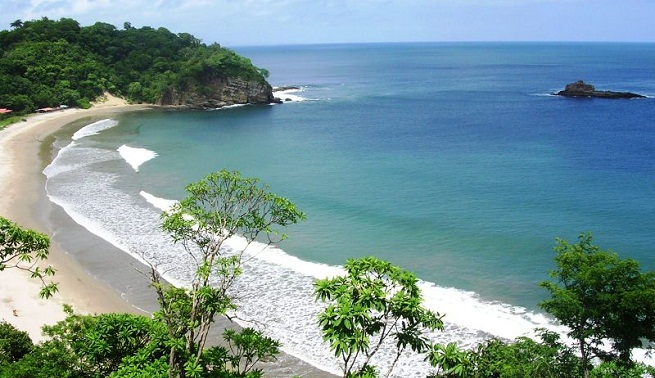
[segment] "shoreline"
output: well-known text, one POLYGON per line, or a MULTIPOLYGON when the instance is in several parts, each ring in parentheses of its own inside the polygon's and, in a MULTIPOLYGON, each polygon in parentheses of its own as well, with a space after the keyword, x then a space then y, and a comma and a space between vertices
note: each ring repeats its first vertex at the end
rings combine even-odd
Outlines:
MULTIPOLYGON (((96 106, 87 110, 69 109, 52 113, 32 115, 25 121, 12 124, 0 131, 0 192, 4 193, 0 199, 0 215, 25 228, 30 228, 48 235, 51 241, 47 262, 57 270, 52 280, 59 283, 59 292, 49 299, 41 299, 38 295, 40 284, 25 272, 10 268, 0 273, 0 321, 7 321, 20 330, 27 332, 35 343, 45 340, 41 333, 41 326, 54 324, 64 319, 63 304, 70 304, 76 313, 83 314, 112 313, 129 313, 147 315, 158 308, 153 292, 147 289, 149 279, 137 272, 137 261, 130 256, 75 222, 62 208, 50 201, 45 192, 45 177, 42 172, 55 156, 54 143, 58 134, 65 135, 76 131, 76 123, 86 119, 85 124, 124 113, 152 109, 150 105, 128 105, 117 99, 109 99, 111 104, 96 106), (124 278, 119 284, 115 279, 116 275, 124 278)), ((279 377, 296 375, 326 378, 335 376, 282 351, 273 366, 263 366, 268 376, 279 377)), ((226 318, 216 318, 213 334, 220 335, 221 329, 231 324, 226 318)))
POLYGON ((51 140, 51 136, 73 122, 86 118, 110 116, 124 112, 144 110, 151 107, 144 105, 129 105, 122 100, 109 96, 106 101, 95 105, 89 109, 67 109, 49 113, 28 115, 21 121, 9 125, 0 132, 0 215, 24 228, 33 229, 49 236, 51 241, 48 258, 45 263, 54 266, 56 273, 52 280, 59 283, 59 292, 49 299, 41 299, 38 295, 40 283, 29 277, 29 273, 15 269, 7 269, 0 273, 0 286, 2 290, 0 297, 0 321, 5 321, 28 333, 34 342, 42 341, 41 327, 64 319, 63 304, 70 304, 76 313, 85 314, 116 312, 143 313, 121 298, 120 293, 96 279, 57 242, 47 218, 53 208, 45 193, 45 177, 41 172, 51 158, 43 149, 52 147, 45 140, 51 140))

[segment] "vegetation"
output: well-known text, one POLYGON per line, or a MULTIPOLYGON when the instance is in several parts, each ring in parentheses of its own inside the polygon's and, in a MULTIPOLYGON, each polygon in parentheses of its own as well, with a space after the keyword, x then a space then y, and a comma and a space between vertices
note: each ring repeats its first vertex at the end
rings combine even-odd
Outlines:
MULTIPOLYGON (((163 378, 169 376, 169 367, 167 361, 168 347, 175 342, 169 338, 165 324, 144 316, 126 314, 76 315, 68 308, 68 317, 54 326, 44 328, 44 333, 50 339, 34 347, 27 335, 4 323, 0 323, 0 378, 45 378, 56 377, 79 378, 163 378)), ((261 376, 261 372, 251 367, 261 358, 269 358, 280 352, 278 345, 254 330, 248 328, 240 332, 226 330, 225 337, 228 346, 209 348, 204 357, 210 362, 214 370, 190 373, 185 376, 195 377, 256 378, 261 376)))
MULTIPOLYGON (((537 331, 539 341, 526 337, 520 337, 511 342, 493 338, 485 341, 474 350, 466 351, 460 349, 453 343, 446 345, 434 345, 426 359, 433 366, 437 368, 437 376, 449 378, 523 378, 527 377, 540 378, 579 378, 583 376, 583 371, 581 361, 573 348, 563 343, 558 334, 542 329, 537 331)), ((614 361, 602 363, 591 370, 591 378, 641 378, 651 376, 655 373, 655 369, 641 364, 634 364, 630 367, 617 365, 614 361)))
POLYGON ((267 71, 256 67, 247 59, 216 44, 206 45, 188 33, 175 34, 164 28, 155 29, 150 27, 135 28, 126 22, 122 30, 105 22, 83 27, 73 19, 63 18, 58 21, 42 18, 41 20, 25 21, 17 20, 11 24, 13 30, 0 30, 0 108, 11 108, 14 115, 28 113, 42 107, 55 107, 61 105, 86 107, 105 91, 124 97, 133 102, 155 103, 172 90, 184 90, 192 86, 202 90, 206 81, 216 78, 239 77, 247 80, 264 81, 268 75, 267 71))
MULTIPOLYGON (((161 309, 152 318, 123 314, 106 314, 94 316, 76 316, 68 309, 68 318, 52 327, 45 327, 44 332, 49 340, 21 355, 3 353, 5 343, 0 342, 1 363, 0 378, 37 377, 165 377, 196 378, 201 377, 256 378, 262 376, 262 372, 254 366, 260 361, 273 358, 279 353, 280 343, 249 327, 239 332, 229 329, 222 334, 227 346, 207 346, 207 341, 214 318, 237 308, 230 291, 235 279, 241 272, 241 260, 246 248, 262 235, 270 243, 277 243, 286 237, 274 228, 296 223, 305 217, 291 202, 272 193, 256 179, 242 178, 239 173, 224 170, 209 175, 202 180, 187 186, 188 197, 162 215, 164 231, 169 232, 174 242, 182 244, 197 266, 193 281, 189 288, 179 288, 165 284, 156 269, 152 266, 152 278, 161 309), (223 248, 226 240, 237 236, 246 240, 244 249, 227 251, 223 248)), ((43 246, 37 245, 33 249, 43 250, 43 246)), ((11 340, 20 338, 12 334, 11 340)))
POLYGON ((569 378, 579 377, 579 366, 578 359, 570 348, 562 343, 557 334, 544 330, 539 330, 540 342, 526 337, 520 337, 511 343, 498 339, 492 338, 479 345, 475 351, 462 351, 453 343, 444 346, 438 345, 434 346, 427 358, 431 365, 438 368, 438 375, 446 377, 465 377, 476 378, 491 377, 514 378, 532 377, 551 378, 569 378))
POLYGON ((57 290, 57 284, 51 281, 47 281, 47 277, 51 277, 55 274, 55 270, 50 266, 43 268, 39 267, 38 263, 47 259, 50 242, 48 236, 32 230, 22 228, 18 225, 0 216, 0 272, 6 269, 13 268, 30 272, 32 277, 41 281, 42 285, 40 292, 40 296, 44 298, 50 298, 57 290))
MULTIPOLYGON (((179 288, 164 284, 158 271, 153 267, 152 272, 153 285, 157 293, 160 309, 155 317, 165 325, 171 342, 168 361, 170 368, 169 377, 185 377, 206 376, 221 361, 214 349, 205 350, 210 328, 216 315, 224 315, 237 308, 231 290, 236 278, 241 274, 241 265, 244 251, 260 236, 270 244, 282 241, 286 237, 273 227, 291 225, 305 218, 289 200, 271 193, 255 179, 241 177, 239 173, 222 170, 186 187, 188 196, 163 215, 162 228, 171 235, 174 242, 181 244, 192 259, 196 268, 190 288, 179 288), (246 242, 243 248, 226 250, 223 245, 231 237, 240 237, 246 242)), ((247 333, 252 337, 256 337, 258 345, 263 348, 257 359, 276 354, 280 345, 260 334, 247 333)), ((230 332, 224 336, 241 348, 247 345, 247 339, 230 332)), ((243 372, 249 372, 253 365, 246 362, 243 372)), ((255 361, 255 357, 245 354, 246 360, 255 361)))
POLYGON ((10 324, 3 321, 0 324, 0 367, 14 363, 22 358, 32 350, 33 344, 27 333, 23 331, 18 330, 10 324))
POLYGON ((14 116, 4 115, 0 114, 0 131, 7 127, 9 125, 18 122, 23 118, 18 116, 14 116))
POLYGON ((627 366, 631 365, 630 355, 633 348, 642 346, 644 340, 655 340, 655 272, 641 273, 637 261, 629 259, 621 260, 616 254, 602 250, 592 243, 592 234, 580 234, 578 244, 570 244, 564 240, 558 239, 555 249, 557 253, 555 260, 558 268, 550 273, 556 282, 547 281, 540 284, 551 293, 551 298, 542 302, 541 306, 570 329, 569 336, 577 342, 585 378, 589 376, 589 359, 594 356, 606 360, 618 359, 619 365, 627 366), (611 343, 612 351, 604 351, 603 343, 607 338, 611 343))
POLYGON ((396 351, 395 358, 385 376, 390 375, 395 364, 407 347, 418 353, 426 352, 429 348, 428 338, 422 332, 428 330, 443 329, 442 317, 422 307, 422 299, 415 275, 374 257, 367 258, 348 260, 345 265, 347 275, 330 279, 318 280, 315 284, 315 293, 318 300, 330 302, 328 306, 319 316, 319 322, 324 338, 330 345, 336 356, 342 360, 343 377, 377 377, 377 370, 371 361, 382 345, 395 345, 396 351))
MULTIPOLYGON (((316 299, 328 303, 318 320, 324 339, 342 363, 343 377, 375 378, 380 375, 374 359, 383 346, 395 350, 385 375, 389 377, 400 356, 409 352, 422 353, 438 377, 503 378, 535 377, 544 378, 598 378, 655 376, 655 369, 631 360, 631 350, 655 340, 655 272, 642 273, 636 260, 623 259, 592 244, 592 234, 581 234, 575 245, 558 238, 555 249, 557 268, 550 273, 554 280, 541 283, 552 295, 540 305, 570 329, 569 336, 577 343, 573 346, 565 344, 555 332, 537 330, 538 340, 522 336, 511 342, 493 338, 485 341, 472 350, 461 350, 454 342, 446 345, 430 344, 425 331, 443 329, 443 316, 423 308, 415 274, 373 257, 348 260, 345 265, 346 275, 316 281, 314 285, 316 299)), ((0 378, 52 377, 83 378, 199 377, 258 378, 264 376, 257 363, 275 358, 281 347, 279 342, 254 329, 223 330, 224 345, 208 344, 209 331, 216 316, 227 315, 237 307, 233 285, 240 274, 245 251, 257 240, 275 244, 286 237, 275 228, 296 223, 305 217, 291 202, 272 193, 256 179, 244 178, 237 172, 223 170, 187 186, 188 197, 162 215, 162 226, 193 260, 196 267, 190 287, 179 288, 166 284, 153 265, 151 275, 161 308, 152 318, 127 314, 76 315, 67 307, 67 318, 53 326, 44 326, 45 341, 35 346, 27 334, 4 322, 0 323, 0 378), (226 241, 234 236, 246 241, 241 248, 225 248, 226 241)), ((51 269, 39 270, 34 262, 47 258, 48 237, 0 218, 0 270, 12 267, 29 270, 40 280, 53 273, 51 269)), ((44 283, 43 296, 51 295, 57 285, 44 283)))

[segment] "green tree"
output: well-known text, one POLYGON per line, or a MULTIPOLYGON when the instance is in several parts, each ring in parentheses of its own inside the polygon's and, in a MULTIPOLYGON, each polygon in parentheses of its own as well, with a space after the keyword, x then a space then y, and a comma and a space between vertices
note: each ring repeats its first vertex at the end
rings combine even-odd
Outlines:
POLYGON ((39 267, 38 263, 47 259, 50 242, 49 238, 45 235, 30 229, 24 229, 3 217, 0 217, 0 272, 9 268, 14 268, 30 272, 32 277, 41 281, 42 285, 40 292, 41 298, 50 298, 57 290, 57 284, 51 281, 47 281, 47 277, 51 277, 55 274, 55 270, 50 266, 43 268, 39 267))
POLYGON ((358 259, 349 259, 345 265, 346 275, 329 279, 315 281, 315 299, 329 303, 326 309, 319 314, 319 322, 324 340, 330 344, 330 349, 343 361, 343 377, 356 377, 375 376, 377 370, 371 364, 371 360, 386 341, 396 346, 396 355, 387 373, 388 377, 401 354, 409 347, 413 352, 422 353, 428 351, 430 345, 423 331, 428 330, 443 329, 442 316, 422 307, 422 299, 415 275, 391 264, 372 257, 358 259))
POLYGON ((573 349, 562 342, 559 335, 550 331, 541 329, 537 330, 540 341, 525 337, 520 337, 511 342, 494 338, 484 341, 473 350, 469 351, 460 350, 454 342, 447 345, 433 345, 426 358, 433 367, 438 367, 437 376, 452 378, 523 378, 527 377, 536 378, 577 378, 581 376, 580 362, 573 349))
POLYGON ((0 378, 50 378, 54 377, 61 378, 87 378, 72 368, 75 363, 74 357, 65 349, 54 347, 52 343, 46 342, 34 347, 32 351, 21 359, 14 363, 0 368, 0 378))
POLYGON ((21 359, 25 355, 29 353, 33 348, 33 344, 28 334, 24 331, 20 331, 10 324, 3 321, 0 324, 0 366, 7 364, 13 363, 21 359))
POLYGON ((111 24, 99 23, 82 28, 74 19, 63 18, 58 21, 43 18, 39 20, 12 23, 13 30, 0 30, 0 101, 3 107, 11 107, 15 114, 29 113, 39 107, 54 106, 64 103, 84 107, 107 90, 114 94, 126 96, 130 101, 156 103, 170 98, 170 94, 189 91, 199 93, 215 91, 216 80, 227 81, 236 77, 266 85, 267 71, 253 66, 251 61, 215 44, 207 46, 191 35, 185 33, 177 35, 164 28, 141 27, 136 29, 127 21, 121 31, 111 24))
POLYGON ((549 274, 557 281, 545 281, 540 284, 550 292, 551 297, 540 304, 542 308, 554 316, 571 330, 567 334, 576 341, 580 353, 585 378, 589 376, 589 359, 595 355, 606 359, 618 356, 621 363, 629 365, 631 349, 642 345, 642 340, 655 340, 655 276, 654 272, 642 273, 636 260, 629 259, 621 260, 616 254, 602 250, 597 246, 592 244, 592 234, 582 233, 577 244, 569 244, 566 240, 558 239, 555 249, 557 253, 555 260, 557 268, 549 274), (609 355, 599 348, 605 338, 612 342, 613 354, 609 355))
POLYGON ((75 315, 69 306, 65 306, 65 310, 68 315, 65 319, 52 326, 45 326, 43 332, 49 339, 33 348, 30 353, 6 368, 0 374, 1 378, 67 377, 74 378, 101 378, 108 377, 120 367, 124 359, 140 354, 147 356, 147 360, 154 360, 158 357, 165 357, 167 336, 163 325, 147 317, 127 314, 75 315))
POLYGON ((474 373, 466 376, 483 377, 516 378, 530 377, 539 378, 579 378, 581 373, 580 362, 572 349, 561 342, 557 334, 542 330, 540 336, 540 342, 527 337, 520 337, 512 342, 507 342, 497 339, 490 339, 478 346, 477 350, 472 355, 474 373))
POLYGON ((591 371, 590 376, 592 378, 634 378, 653 377, 655 374, 655 368, 641 364, 637 364, 629 367, 618 364, 612 361, 602 363, 591 371))
MULTIPOLYGON (((48 378, 52 377, 81 378, 164 378, 169 376, 168 353, 170 346, 176 343, 169 338, 165 325, 158 320, 138 315, 122 314, 76 315, 66 306, 67 318, 52 326, 44 326, 44 333, 49 339, 34 347, 26 333, 19 331, 5 323, 0 323, 0 378, 48 378)), ((280 343, 251 328, 240 331, 226 330, 223 335, 227 346, 215 346, 204 350, 198 364, 188 363, 185 367, 185 376, 208 378, 260 378, 263 374, 261 370, 254 367, 257 362, 274 358, 279 352, 280 343)))
POLYGON ((430 349, 425 359, 434 367, 438 367, 437 375, 452 378, 468 377, 472 375, 473 368, 472 353, 459 349, 456 343, 450 343, 446 345, 437 344, 431 345, 430 349))
POLYGON ((78 371, 81 376, 99 378, 108 376, 119 368, 123 359, 136 354, 143 349, 149 350, 150 356, 156 353, 156 358, 166 355, 166 347, 167 335, 163 325, 147 317, 138 315, 124 314, 76 315, 69 309, 67 318, 53 326, 44 326, 44 334, 50 337, 49 344, 54 348, 58 348, 68 352, 75 359, 71 369, 78 371))
POLYGON ((157 317, 166 325, 171 342, 169 357, 170 377, 192 377, 212 369, 202 365, 213 360, 204 352, 209 330, 216 315, 224 315, 237 307, 232 298, 231 290, 237 276, 241 274, 242 258, 246 248, 256 240, 265 240, 271 245, 287 237, 279 232, 274 227, 293 224, 305 218, 288 199, 270 193, 267 186, 260 184, 258 179, 241 177, 240 173, 224 170, 210 174, 201 180, 186 187, 188 196, 163 215, 162 229, 170 234, 174 242, 182 245, 195 262, 196 270, 190 288, 178 288, 165 284, 154 266, 152 272, 153 285, 157 293, 160 307, 157 317), (247 244, 242 248, 230 249, 224 248, 225 241, 233 237, 243 238, 247 244))

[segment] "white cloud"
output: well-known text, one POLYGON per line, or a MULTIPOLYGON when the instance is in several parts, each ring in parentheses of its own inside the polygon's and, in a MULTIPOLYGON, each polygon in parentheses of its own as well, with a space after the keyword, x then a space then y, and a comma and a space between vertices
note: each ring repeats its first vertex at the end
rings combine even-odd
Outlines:
POLYGON ((208 43, 217 42, 227 45, 341 42, 455 40, 599 40, 652 40, 653 22, 646 16, 655 12, 655 3, 651 0, 625 0, 619 3, 614 0, 68 0, 0 0, 0 28, 5 29, 16 19, 27 20, 43 18, 58 19, 64 17, 74 18, 83 25, 90 25, 98 21, 110 23, 120 28, 126 21, 135 26, 165 27, 175 33, 188 32, 208 43), (551 26, 566 23, 568 32, 551 26), (599 26, 607 25, 604 33, 596 30, 599 26))

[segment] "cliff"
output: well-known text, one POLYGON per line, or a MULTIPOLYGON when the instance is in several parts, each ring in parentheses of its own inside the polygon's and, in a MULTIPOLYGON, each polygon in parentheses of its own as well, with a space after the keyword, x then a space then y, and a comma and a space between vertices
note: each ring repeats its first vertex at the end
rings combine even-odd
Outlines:
POLYGON ((229 77, 225 78, 215 78, 208 81, 187 86, 184 90, 180 89, 169 89, 161 98, 158 104, 168 106, 183 106, 195 109, 214 109, 226 106, 240 104, 263 104, 278 103, 281 101, 273 96, 272 87, 266 82, 255 80, 247 80, 236 77, 229 77))

